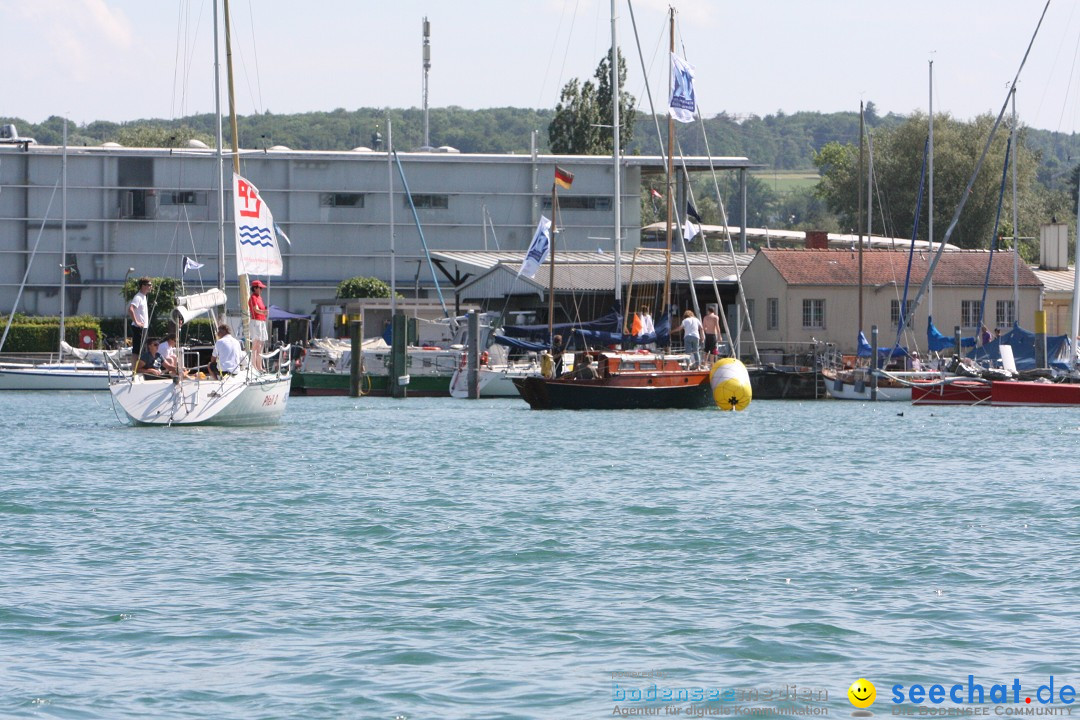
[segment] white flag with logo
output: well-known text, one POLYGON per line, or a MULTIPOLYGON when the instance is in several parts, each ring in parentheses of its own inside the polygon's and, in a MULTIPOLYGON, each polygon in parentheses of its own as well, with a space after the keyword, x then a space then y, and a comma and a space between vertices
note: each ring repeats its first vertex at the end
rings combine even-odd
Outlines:
POLYGON ((237 274, 242 275, 255 275, 280 276, 283 270, 273 216, 268 206, 261 198, 258 188, 235 172, 233 176, 234 196, 234 219, 236 234, 237 274))
POLYGON ((518 276, 524 275, 530 279, 534 277, 540 266, 547 257, 550 247, 550 232, 551 222, 548 218, 541 216, 536 232, 528 250, 527 254, 519 271, 518 276))
POLYGON ((691 221, 691 220, 688 216, 685 220, 683 228, 683 236, 685 242, 690 242, 698 234, 699 230, 691 221))
POLYGON ((196 270, 204 267, 204 264, 196 261, 189 257, 185 256, 184 259, 184 265, 183 272, 187 272, 191 270, 196 270))
POLYGON ((672 93, 669 104, 670 115, 676 120, 685 123, 693 122, 697 111, 696 99, 693 83, 695 75, 693 67, 680 58, 675 53, 671 53, 671 81, 672 93))

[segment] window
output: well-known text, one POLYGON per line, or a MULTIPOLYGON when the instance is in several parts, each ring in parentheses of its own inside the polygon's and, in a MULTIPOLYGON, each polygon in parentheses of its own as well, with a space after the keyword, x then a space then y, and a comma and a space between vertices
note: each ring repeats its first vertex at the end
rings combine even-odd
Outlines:
POLYGON ((961 303, 961 319, 962 327, 967 328, 977 328, 979 325, 979 320, 981 305, 981 301, 977 300, 963 300, 961 303))
MULTIPOLYGON (((611 211, 612 207, 611 198, 607 196, 567 196, 559 198, 559 205, 561 210, 580 210, 603 211, 611 211)), ((551 207, 551 197, 545 197, 543 201, 543 209, 550 211, 551 207)))
POLYGON ((775 330, 779 329, 779 298, 767 298, 767 322, 766 320, 767 330, 775 330))
MULTIPOLYGON (((420 194, 411 195, 413 205, 417 209, 448 209, 448 195, 420 194)), ((410 206, 408 197, 403 197, 404 207, 409 208, 410 206)))
POLYGON ((998 300, 996 303, 996 327, 1003 328, 1010 328, 1014 325, 1015 319, 1015 308, 1012 300, 998 300))
POLYGON ((174 191, 163 191, 160 195, 160 205, 207 205, 206 194, 207 193, 187 190, 178 190, 174 191))
POLYGON ((802 306, 802 324, 803 328, 825 328, 825 299, 804 299, 802 306))
MULTIPOLYGON (((890 319, 893 327, 898 327, 901 319, 900 310, 900 300, 891 300, 890 311, 890 319)), ((906 303, 904 317, 908 319, 905 320, 905 327, 910 323, 910 317, 913 309, 914 301, 909 299, 906 303)))
POLYGON ((323 207, 337 207, 360 208, 364 208, 364 195, 359 193, 320 193, 320 205, 323 207))

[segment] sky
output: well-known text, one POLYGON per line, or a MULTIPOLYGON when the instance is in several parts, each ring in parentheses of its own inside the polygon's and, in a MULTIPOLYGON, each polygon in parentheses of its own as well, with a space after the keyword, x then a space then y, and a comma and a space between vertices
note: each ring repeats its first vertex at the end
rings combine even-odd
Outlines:
MULTIPOLYGON (((429 106, 553 108, 566 81, 590 78, 612 42, 609 0, 231 0, 238 113, 292 113, 368 107, 422 107, 422 18, 431 22, 429 106)), ((934 110, 962 119, 1000 110, 1044 7, 1045 0, 740 0, 672 0, 676 8, 676 46, 696 70, 696 92, 706 118, 724 112, 736 117, 805 111, 857 111, 860 101, 873 101, 879 114, 925 112, 928 106, 928 61, 934 61, 934 110)), ((176 117, 213 110, 213 0, 0 0, 0 40, 5 64, 0 79, 0 114, 37 122, 58 114, 78 123, 176 117)), ((1080 39, 1080 2, 1052 0, 1018 84, 1017 109, 1023 124, 1067 133, 1080 129, 1080 72, 1075 65, 1080 39)), ((649 111, 639 43, 656 105, 663 105, 667 92, 667 0, 632 0, 637 41, 626 0, 617 0, 619 43, 629 65, 627 89, 649 111)))

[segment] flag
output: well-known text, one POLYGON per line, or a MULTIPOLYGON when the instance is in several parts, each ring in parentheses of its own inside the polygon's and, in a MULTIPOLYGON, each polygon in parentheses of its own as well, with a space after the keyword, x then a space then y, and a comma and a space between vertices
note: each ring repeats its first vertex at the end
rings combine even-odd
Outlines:
POLYGON ((184 264, 183 273, 192 270, 196 270, 204 267, 204 264, 197 262, 191 258, 184 256, 184 264))
POLYGON ((675 53, 671 53, 671 82, 672 92, 669 104, 670 115, 677 121, 685 123, 694 122, 697 106, 693 82, 695 74, 693 67, 680 58, 675 53))
POLYGON ((280 226, 275 223, 274 227, 276 232, 279 237, 285 241, 287 245, 291 247, 291 241, 280 226))
POLYGON ((650 191, 652 197, 658 199, 662 199, 663 197, 661 193, 657 190, 655 188, 651 188, 650 191))
POLYGON ((698 228, 691 223, 690 217, 687 217, 684 223, 683 230, 683 237, 685 242, 690 242, 698 233, 698 228))
POLYGON ((258 188, 238 174, 233 173, 233 191, 234 219, 236 236, 237 270, 238 275, 251 274, 255 275, 278 276, 282 274, 283 266, 275 231, 275 225, 271 211, 260 195, 258 188))
POLYGON ((574 175, 571 173, 555 165, 555 184, 565 189, 570 189, 573 181, 574 175))
POLYGON ((548 218, 541 216, 537 229, 518 274, 518 276, 524 275, 529 278, 533 278, 548 254, 550 246, 550 237, 549 237, 551 222, 548 218))
POLYGON ((702 219, 692 204, 688 200, 687 205, 687 213, 689 217, 694 219, 698 224, 702 224, 702 219))

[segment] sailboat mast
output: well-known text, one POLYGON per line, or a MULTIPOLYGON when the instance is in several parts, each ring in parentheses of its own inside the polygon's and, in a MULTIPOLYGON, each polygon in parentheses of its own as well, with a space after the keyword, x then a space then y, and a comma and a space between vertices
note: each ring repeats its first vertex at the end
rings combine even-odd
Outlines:
POLYGON ((68 125, 65 113, 63 129, 62 180, 62 209, 61 232, 61 274, 60 297, 59 330, 59 354, 58 358, 62 356, 65 336, 66 292, 66 279, 68 271, 66 253, 67 223, 67 169, 68 125))
POLYGON ((219 250, 218 255, 218 288, 224 292, 225 280, 225 249, 224 226, 225 204, 225 188, 223 150, 223 135, 220 90, 220 58, 218 18, 218 3, 214 2, 213 22, 214 32, 213 36, 214 50, 214 89, 215 94, 216 140, 217 177, 219 184, 217 229, 219 250))
MULTIPOLYGON (((934 216, 934 139, 933 130, 934 126, 933 105, 933 61, 929 60, 929 108, 928 141, 929 147, 928 170, 928 244, 930 256, 934 251, 934 234, 933 230, 934 216)), ((933 296, 932 283, 928 287, 928 316, 933 317, 933 296)), ((907 308, 903 308, 903 312, 907 313, 907 308)))
POLYGON ((1016 90, 1014 85, 1012 100, 1012 140, 1010 144, 1012 155, 1012 182, 1013 248, 1013 316, 1014 322, 1018 319, 1020 310, 1018 285, 1019 265, 1018 236, 1018 189, 1017 168, 1019 156, 1017 142, 1017 135, 1016 90))
MULTIPOLYGON (((668 133, 666 175, 666 239, 664 295, 663 312, 670 316, 671 312, 671 261, 673 222, 673 184, 674 178, 673 159, 674 137, 674 118, 669 110, 668 117, 668 133)), ((673 54, 675 50, 674 35, 674 8, 669 8, 669 53, 673 54)), ((671 97, 673 77, 669 70, 669 78, 668 97, 671 97)))
POLYGON ((549 255, 549 278, 548 301, 548 337, 549 343, 553 343, 554 309, 554 288, 555 266, 555 248, 556 226, 558 210, 557 205, 557 186, 553 181, 552 190, 552 214, 550 230, 549 255))
POLYGON ((858 332, 863 332, 863 200, 862 174, 864 165, 864 113, 863 102, 860 100, 859 150, 858 191, 858 198, 857 225, 859 232, 858 263, 858 332))
POLYGON ((387 146, 388 180, 389 219, 390 237, 390 278, 391 312, 392 316, 396 316, 397 311, 396 294, 396 258, 393 189, 392 140, 392 123, 388 114, 387 119, 387 146))
MULTIPOLYGON (((238 175, 240 171, 238 135, 238 127, 235 103, 234 79, 231 44, 231 25, 229 7, 229 0, 223 0, 224 6, 224 15, 226 58, 227 79, 233 160, 233 172, 238 175)), ((246 273, 238 274, 238 285, 239 303, 245 350, 250 351, 251 346, 250 323, 250 313, 248 309, 249 293, 248 277, 246 273)), ((229 188, 233 187, 236 181, 230 181, 229 188)), ((239 266, 239 256, 237 260, 239 266)))
MULTIPOLYGON (((611 70, 612 104, 613 161, 614 195, 613 200, 614 220, 614 294, 616 303, 621 304, 622 289, 621 276, 621 179, 620 156, 621 151, 620 112, 621 91, 619 81, 619 72, 617 30, 616 0, 611 0, 611 70)), ((624 318, 630 312, 630 308, 624 308, 624 318)))

